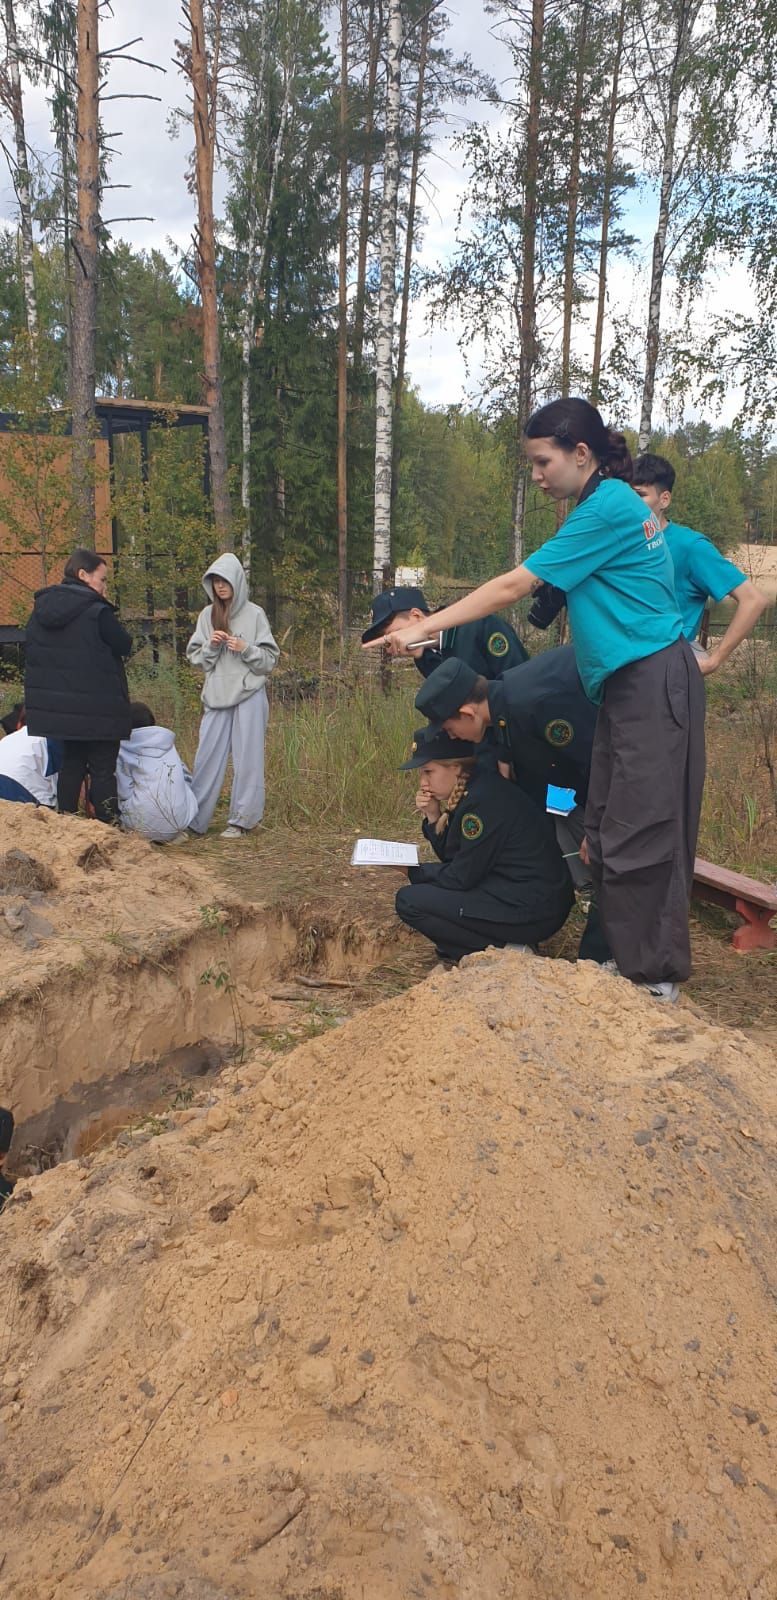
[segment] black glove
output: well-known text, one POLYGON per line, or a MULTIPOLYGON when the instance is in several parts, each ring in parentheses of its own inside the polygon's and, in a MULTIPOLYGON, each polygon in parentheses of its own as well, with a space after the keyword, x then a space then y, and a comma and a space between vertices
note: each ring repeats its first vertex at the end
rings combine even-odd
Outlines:
POLYGON ((566 592, 556 586, 543 582, 535 592, 533 602, 528 615, 528 621, 536 628, 544 630, 550 625, 567 603, 566 592))

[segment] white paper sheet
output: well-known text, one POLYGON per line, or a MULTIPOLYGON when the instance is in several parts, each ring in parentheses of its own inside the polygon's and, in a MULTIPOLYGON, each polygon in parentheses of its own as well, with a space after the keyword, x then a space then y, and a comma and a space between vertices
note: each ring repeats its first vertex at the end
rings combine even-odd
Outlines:
POLYGON ((416 844, 411 844, 373 839, 359 838, 356 843, 351 859, 351 864, 357 866, 418 866, 418 850, 416 844))

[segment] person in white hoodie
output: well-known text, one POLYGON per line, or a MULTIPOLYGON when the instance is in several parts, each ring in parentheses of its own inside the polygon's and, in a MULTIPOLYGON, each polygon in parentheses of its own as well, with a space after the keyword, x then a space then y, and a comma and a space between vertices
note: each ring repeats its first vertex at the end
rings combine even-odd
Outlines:
POLYGON ((179 838, 196 818, 198 808, 190 776, 177 751, 173 731, 157 725, 152 711, 141 702, 131 702, 132 731, 129 738, 120 742, 116 768, 120 823, 125 830, 135 832, 151 842, 168 843, 179 838))
MULTIPOLYGON (((29 734, 25 724, 13 726, 13 712, 2 720, 2 726, 8 725, 9 730, 0 742, 0 799, 33 804, 56 809, 57 799, 57 775, 62 764, 63 754, 62 744, 55 740, 29 734)), ((14 712, 23 716, 23 708, 16 706, 14 712)))
POLYGON ((233 764, 233 780, 228 825, 221 836, 232 839, 242 837, 262 820, 265 799, 264 746, 269 710, 265 684, 280 655, 264 611, 248 599, 246 579, 240 560, 230 552, 216 559, 201 581, 211 603, 202 610, 187 648, 187 660, 205 671, 202 695, 204 710, 193 774, 193 787, 199 809, 191 831, 205 834, 220 795, 229 756, 233 764))

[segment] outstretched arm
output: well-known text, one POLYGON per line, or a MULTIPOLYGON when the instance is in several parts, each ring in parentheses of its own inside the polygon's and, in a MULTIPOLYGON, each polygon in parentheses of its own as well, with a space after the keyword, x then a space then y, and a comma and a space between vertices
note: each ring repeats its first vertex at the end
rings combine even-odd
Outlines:
MULTIPOLYGON (((536 588, 541 581, 522 564, 510 572, 488 581, 460 600, 434 614, 434 630, 445 630, 476 620, 509 607, 536 588)), ((419 622, 368 643, 363 648, 385 647, 390 654, 407 653, 414 643, 428 637, 429 621, 425 618, 419 622)))
POLYGON ((700 669, 703 675, 708 675, 717 670, 749 634, 768 603, 766 598, 750 579, 746 579, 730 592, 736 606, 735 614, 719 643, 705 655, 698 657, 700 669))

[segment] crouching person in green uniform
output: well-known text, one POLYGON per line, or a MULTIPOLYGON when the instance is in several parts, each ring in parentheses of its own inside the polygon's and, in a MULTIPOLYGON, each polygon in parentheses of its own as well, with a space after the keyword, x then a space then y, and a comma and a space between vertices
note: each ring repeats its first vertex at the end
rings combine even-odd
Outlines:
POLYGON ((573 901, 572 886, 548 819, 521 790, 478 761, 474 744, 451 738, 437 727, 416 732, 411 756, 401 770, 418 771, 421 778, 415 804, 423 816, 422 830, 440 860, 408 869, 409 884, 396 894, 396 911, 401 920, 431 940, 440 958, 455 962, 465 954, 495 946, 533 946, 551 937, 565 922, 573 901))

